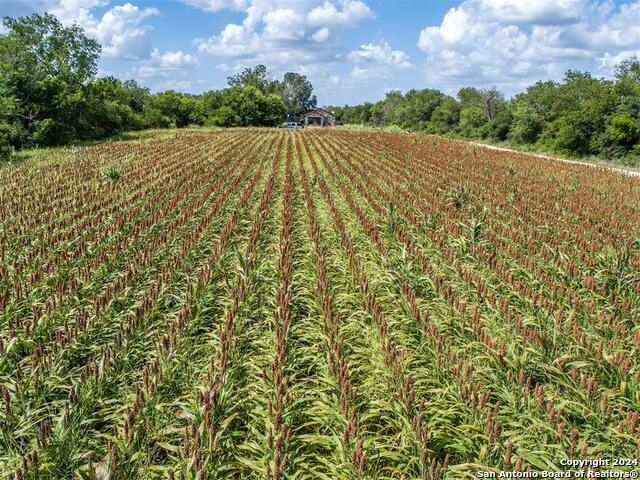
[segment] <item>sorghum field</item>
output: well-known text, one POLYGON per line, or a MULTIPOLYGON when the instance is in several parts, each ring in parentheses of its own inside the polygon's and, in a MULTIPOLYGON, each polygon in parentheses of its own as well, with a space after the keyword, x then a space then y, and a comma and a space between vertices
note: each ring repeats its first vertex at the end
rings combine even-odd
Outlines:
POLYGON ((394 478, 413 479, 474 478, 477 470, 560 470, 562 459, 638 458, 640 446, 640 179, 591 168, 497 151, 422 135, 324 130, 233 129, 181 132, 65 150, 0 171, 0 466, 2 478, 329 479, 394 478))

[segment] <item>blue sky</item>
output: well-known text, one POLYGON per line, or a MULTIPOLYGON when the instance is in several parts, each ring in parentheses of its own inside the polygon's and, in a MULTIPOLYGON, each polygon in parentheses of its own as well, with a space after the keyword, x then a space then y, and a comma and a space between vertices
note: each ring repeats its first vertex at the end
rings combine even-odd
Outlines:
POLYGON ((0 15, 14 16, 47 11, 54 14, 67 24, 76 22, 103 45, 99 74, 134 79, 155 91, 172 88, 193 93, 225 87, 227 76, 248 66, 264 62, 277 77, 289 70, 307 74, 314 85, 320 104, 335 105, 379 100, 391 89, 437 88, 453 95, 462 86, 496 86, 510 96, 538 80, 560 80, 567 69, 587 70, 598 76, 610 77, 617 62, 634 55, 640 56, 640 2, 580 0, 162 0, 1 0, 0 15))

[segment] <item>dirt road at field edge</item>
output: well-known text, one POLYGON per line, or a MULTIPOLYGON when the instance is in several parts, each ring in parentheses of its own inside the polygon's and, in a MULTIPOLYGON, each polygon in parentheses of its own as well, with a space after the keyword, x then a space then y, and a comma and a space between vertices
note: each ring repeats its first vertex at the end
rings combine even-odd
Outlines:
POLYGON ((477 146, 500 151, 510 152, 528 155, 551 160, 568 163, 587 166, 588 167, 605 169, 615 173, 621 174, 634 177, 640 177, 640 171, 627 170, 627 169, 600 164, 565 159, 548 155, 525 152, 507 148, 490 145, 477 142, 469 141, 470 144, 477 146))

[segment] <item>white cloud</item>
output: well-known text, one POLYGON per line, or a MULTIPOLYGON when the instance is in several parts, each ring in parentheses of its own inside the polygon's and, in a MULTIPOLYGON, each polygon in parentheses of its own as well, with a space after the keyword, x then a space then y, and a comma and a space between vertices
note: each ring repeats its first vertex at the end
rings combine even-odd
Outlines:
POLYGON ((248 56, 260 52, 260 40, 258 35, 254 32, 242 25, 232 24, 228 24, 220 34, 205 40, 200 38, 194 39, 194 43, 200 52, 215 55, 233 57, 239 57, 248 56))
POLYGON ((90 11, 92 8, 105 6, 109 4, 109 0, 88 0, 84 1, 80 0, 3 0, 0 4, 0 17, 5 16, 11 16, 13 17, 29 15, 33 13, 41 13, 48 12, 53 14, 65 24, 69 24, 75 21, 79 22, 91 18, 90 11))
POLYGON ((91 16, 89 12, 92 8, 107 6, 109 4, 109 0, 88 0, 84 1, 80 0, 60 0, 56 2, 52 2, 47 8, 50 12, 58 17, 62 22, 70 23, 76 20, 81 20, 91 16))
POLYGON ((232 70, 232 67, 229 65, 225 63, 223 63, 215 65, 215 69, 221 72, 226 73, 232 70))
POLYGON ((328 39, 331 33, 331 32, 327 27, 323 27, 312 35, 313 40, 317 42, 323 42, 328 39))
POLYGON ((211 55, 231 58, 236 60, 235 67, 248 64, 266 63, 274 69, 285 68, 300 71, 321 64, 330 64, 343 57, 342 49, 335 42, 336 35, 340 30, 353 25, 373 15, 368 6, 361 0, 252 0, 228 2, 197 0, 183 0, 191 5, 200 4, 200 8, 212 11, 211 4, 215 3, 216 9, 242 9, 245 16, 241 23, 229 23, 218 34, 206 39, 196 38, 193 42, 199 51, 211 55))
POLYGON ((191 54, 186 54, 180 50, 174 52, 170 51, 160 54, 158 50, 154 49, 151 53, 151 59, 159 66, 166 68, 179 68, 192 67, 197 64, 197 58, 191 54))
POLYGON ((308 25, 313 26, 350 25, 372 16, 372 12, 366 4, 359 0, 343 0, 341 9, 337 8, 333 3, 327 0, 320 6, 313 8, 307 15, 308 25))
POLYGON ((496 85, 509 91, 515 91, 538 79, 549 78, 558 79, 568 68, 579 68, 606 74, 616 60, 640 53, 640 3, 623 4, 616 10, 613 5, 589 0, 540 0, 533 2, 526 0, 466 0, 458 6, 449 10, 440 25, 426 27, 420 33, 418 46, 427 56, 426 68, 428 81, 445 87, 459 84, 496 85))
POLYGON ((507 24, 530 23, 538 25, 558 25, 574 23, 580 19, 580 12, 585 4, 584 0, 538 0, 534 1, 512 0, 483 0, 481 3, 487 14, 491 18, 507 24))
POLYGON ((151 85, 152 90, 156 91, 175 90, 181 92, 186 92, 195 90, 197 91, 202 89, 202 85, 206 85, 206 81, 201 79, 193 80, 188 80, 184 79, 180 80, 174 79, 165 79, 155 83, 151 85))
POLYGON ((15 17, 28 15, 34 12, 43 12, 47 11, 53 7, 55 7, 58 2, 55 0, 3 0, 0 4, 0 17, 7 16, 15 17))
POLYGON ((303 15, 290 8, 286 9, 278 9, 267 12, 263 17, 264 27, 264 34, 265 38, 273 40, 297 40, 305 37, 306 30, 303 15))
POLYGON ((102 56, 106 58, 129 59, 139 59, 148 57, 151 51, 151 35, 153 28, 149 25, 143 24, 144 20, 151 16, 158 15, 159 11, 155 8, 141 8, 130 3, 115 6, 104 13, 101 18, 97 18, 92 12, 94 8, 109 6, 109 0, 9 0, 7 7, 3 4, 0 8, 0 12, 5 12, 25 15, 37 12, 49 12, 56 16, 64 24, 69 25, 75 22, 85 29, 86 34, 90 37, 95 38, 102 46, 102 56))
POLYGON ((94 36, 103 47, 102 55, 107 58, 138 59, 146 58, 151 52, 151 34, 154 28, 149 25, 142 25, 143 20, 150 16, 158 15, 159 11, 154 8, 147 8, 141 9, 134 5, 127 3, 120 6, 116 6, 106 12, 100 20, 93 22, 89 21, 85 27, 88 34, 94 36))
POLYGON ((377 44, 371 43, 360 46, 360 49, 349 52, 348 59, 355 65, 351 75, 356 78, 364 79, 381 78, 385 79, 390 78, 395 70, 404 69, 411 67, 408 54, 400 50, 394 50, 387 42, 377 44))
POLYGON ((134 76, 144 78, 166 78, 179 76, 195 68, 198 63, 197 57, 191 54, 187 54, 181 51, 168 51, 161 54, 157 49, 152 49, 149 60, 147 60, 140 66, 133 69, 134 76))
POLYGON ((247 0, 183 0, 186 4, 206 11, 215 12, 226 9, 231 10, 237 10, 239 11, 245 9, 247 5, 247 0))

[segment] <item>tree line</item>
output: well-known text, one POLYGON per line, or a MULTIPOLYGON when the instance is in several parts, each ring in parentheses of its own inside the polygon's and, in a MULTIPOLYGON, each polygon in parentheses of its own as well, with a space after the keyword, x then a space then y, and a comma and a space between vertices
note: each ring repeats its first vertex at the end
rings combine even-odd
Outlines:
MULTIPOLYGON (((231 127, 236 126, 275 126, 287 118, 296 119, 317 105, 312 85, 305 76, 290 71, 278 80, 262 64, 227 77, 228 88, 193 95, 170 90, 153 94, 133 80, 122 81, 113 77, 96 78, 100 44, 86 36, 79 26, 64 27, 54 16, 35 14, 29 17, 3 18, 4 33, 0 34, 0 157, 9 155, 12 151, 30 147, 63 145, 71 142, 104 138, 128 130, 180 127, 195 125, 231 127)), ((576 156, 595 155, 640 164, 640 62, 635 57, 618 64, 613 80, 597 78, 586 72, 568 71, 562 82, 540 81, 508 100, 498 89, 461 88, 455 98, 434 89, 389 92, 380 102, 332 108, 339 123, 386 126, 473 139, 507 142, 515 146, 576 156)))
POLYGON ((479 89, 467 87, 459 90, 455 98, 433 89, 411 90, 404 95, 398 91, 389 92, 384 100, 355 106, 331 107, 338 121, 344 124, 359 124, 377 126, 395 126, 406 129, 473 139, 508 142, 515 146, 554 152, 570 156, 583 156, 594 155, 612 159, 618 158, 630 163, 640 163, 640 62, 635 57, 622 62, 617 66, 613 80, 595 78, 588 72, 568 71, 562 82, 540 81, 508 100, 498 89, 479 89))
POLYGON ((0 157, 9 156, 12 151, 31 147, 64 145, 72 142, 104 138, 128 130, 179 127, 198 125, 231 127, 240 126, 275 126, 287 118, 296 118, 317 105, 311 84, 304 75, 289 72, 280 80, 274 78, 263 64, 228 77, 228 88, 192 95, 171 90, 153 94, 133 80, 122 81, 113 77, 96 78, 100 46, 96 41, 87 37, 79 26, 64 27, 53 14, 35 14, 29 17, 3 18, 4 33, 0 35, 0 157))

